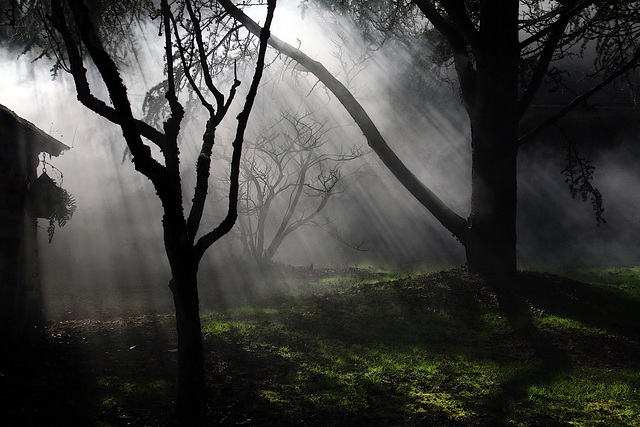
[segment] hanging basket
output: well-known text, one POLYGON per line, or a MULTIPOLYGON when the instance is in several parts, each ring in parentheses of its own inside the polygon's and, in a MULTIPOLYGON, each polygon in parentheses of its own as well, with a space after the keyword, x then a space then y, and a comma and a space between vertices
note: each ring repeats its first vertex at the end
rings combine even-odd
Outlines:
POLYGON ((43 172, 32 185, 29 194, 29 201, 30 211, 33 216, 37 218, 45 218, 49 219, 49 225, 47 230, 50 243, 55 231, 55 222, 61 227, 65 225, 67 221, 71 219, 76 209, 76 205, 73 196, 64 189, 60 187, 43 171, 43 172))
POLYGON ((29 195, 31 211, 32 215, 37 218, 51 218, 56 211, 58 206, 64 202, 62 192, 64 191, 48 176, 46 172, 43 172, 34 182, 31 186, 29 195))

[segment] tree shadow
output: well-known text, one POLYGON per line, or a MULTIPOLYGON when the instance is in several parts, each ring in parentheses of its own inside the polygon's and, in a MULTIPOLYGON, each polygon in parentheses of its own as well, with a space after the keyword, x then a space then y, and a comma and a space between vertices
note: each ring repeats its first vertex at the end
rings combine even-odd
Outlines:
MULTIPOLYGON (((501 385, 501 390, 486 400, 487 414, 495 414, 488 422, 493 425, 511 425, 510 419, 516 406, 528 400, 528 391, 531 386, 550 383, 573 369, 576 363, 591 362, 597 358, 597 364, 609 364, 616 366, 629 361, 640 349, 636 340, 640 335, 637 327, 640 323, 640 302, 627 298, 614 291, 546 273, 522 272, 510 283, 498 282, 490 283, 490 288, 494 291, 501 311, 506 317, 513 334, 526 343, 533 352, 534 360, 501 385), (553 315, 563 319, 570 319, 588 327, 606 331, 606 337, 598 343, 591 336, 585 344, 585 337, 575 338, 567 330, 558 333, 540 329, 535 322, 535 315, 553 315), (605 349, 612 346, 619 350, 612 352, 605 349), (571 355, 566 349, 571 348, 571 355), (579 360, 583 358, 592 360, 579 360)), ((537 425, 570 425, 546 415, 542 415, 528 421, 537 425)))
MULTIPOLYGON (((526 296, 519 287, 509 283, 494 282, 489 284, 495 293, 500 310, 505 316, 510 327, 512 335, 524 342, 533 353, 532 360, 523 368, 517 370, 506 381, 502 382, 500 388, 489 396, 484 402, 485 412, 488 416, 487 423, 494 426, 513 425, 511 420, 515 406, 527 400, 529 387, 551 381, 563 372, 571 370, 572 362, 564 350, 554 343, 535 325, 530 304, 526 296)), ((570 425, 565 423, 559 422, 550 417, 537 415, 536 419, 528 420, 537 425, 570 425)))
MULTIPOLYGON (((295 423, 302 422, 309 425, 447 425, 467 425, 466 421, 454 418, 436 402, 421 401, 417 403, 405 386, 408 378, 394 378, 398 375, 412 377, 411 373, 399 374, 389 367, 388 378, 369 379, 367 372, 348 372, 368 359, 391 353, 457 358, 460 354, 473 358, 486 356, 477 354, 479 339, 473 334, 483 327, 481 317, 485 306, 494 302, 488 289, 477 286, 472 277, 452 278, 445 275, 431 279, 440 283, 424 284, 419 278, 402 280, 400 284, 376 283, 336 289, 305 300, 299 306, 294 299, 285 303, 296 307, 285 313, 251 316, 249 321, 260 324, 259 347, 237 345, 243 339, 241 334, 216 338, 214 348, 225 367, 212 383, 224 385, 216 392, 226 407, 241 408, 242 418, 260 419, 259 425, 295 423), (295 421, 286 410, 286 399, 294 399, 289 404, 297 409, 305 408, 295 421), (284 349, 295 356, 276 355, 284 349), (256 394, 247 390, 260 390, 270 396, 256 394), (326 399, 314 399, 313 394, 325 395, 326 399), (283 397, 277 393, 282 386, 286 389, 283 397), (331 365, 342 365, 331 373, 331 365), (272 329, 269 324, 280 325, 272 329)), ((446 383, 456 374, 452 371, 447 374, 436 374, 446 383)), ((428 394, 437 387, 425 384, 417 387, 428 394)), ((224 414, 223 419, 233 419, 232 414, 224 414)))
POLYGON ((640 338, 640 301, 626 297, 612 288, 606 288, 576 281, 568 278, 546 273, 523 272, 519 274, 516 286, 521 297, 525 299, 532 305, 558 316, 570 318, 592 327, 602 329, 631 338, 640 338))
POLYGON ((3 342, 0 346, 0 421, 3 426, 50 425, 92 425, 95 416, 90 409, 95 407, 99 398, 95 386, 77 350, 73 344, 67 343, 53 342, 40 335, 30 343, 18 342, 3 342))
MULTIPOLYGON (((519 358, 519 366, 502 375, 499 384, 491 389, 486 396, 473 402, 454 390, 453 396, 481 414, 472 421, 493 425, 507 425, 522 417, 531 386, 549 384, 576 368, 576 359, 586 355, 588 362, 609 363, 590 347, 592 337, 573 336, 564 329, 556 331, 540 327, 537 317, 543 313, 577 321, 589 326, 633 336, 633 328, 627 327, 637 316, 637 305, 612 292, 551 275, 528 273, 521 273, 515 282, 501 285, 458 271, 433 274, 428 278, 410 278, 393 283, 375 283, 343 288, 316 296, 304 302, 304 308, 277 319, 284 329, 291 331, 294 335, 273 335, 263 337, 268 342, 290 347, 293 352, 311 357, 303 363, 314 363, 313 357, 327 358, 317 363, 334 363, 338 360, 360 360, 363 356, 357 351, 372 352, 378 349, 407 352, 419 349, 428 357, 462 357, 472 361, 510 365, 510 355, 519 358), (487 313, 506 318, 507 330, 487 337, 487 313), (341 344, 322 356, 308 349, 329 340, 337 341, 341 344), (524 358, 508 345, 516 345, 529 354, 524 358), (625 316, 610 317, 612 307, 617 307, 625 316), (581 345, 585 355, 575 353, 581 345), (575 339, 570 345, 563 341, 575 339), (296 341, 292 336, 304 337, 296 341)), ((303 403, 324 420, 330 420, 336 425, 346 425, 348 420, 372 423, 397 422, 401 420, 407 425, 421 425, 407 403, 412 399, 406 391, 393 385, 383 386, 378 382, 358 379, 363 383, 351 388, 368 396, 350 410, 326 410, 309 401, 303 403), (358 412, 367 407, 385 407, 392 416, 387 420, 368 418, 358 412)), ((425 404, 421 409, 428 414, 421 420, 430 425, 453 425, 466 422, 452 419, 438 406, 425 404)), ((527 422, 538 425, 567 425, 559 418, 539 412, 525 416, 527 422)), ((288 374, 279 376, 276 382, 287 384, 302 368, 297 362, 289 360, 288 374)), ((610 358, 632 358, 637 341, 610 358)), ((331 379, 317 374, 315 380, 331 388, 331 379)), ((274 320, 267 316, 262 321, 268 322, 274 320)))
MULTIPOLYGON (((217 314, 226 323, 223 332, 207 332, 205 343, 210 400, 208 422, 219 425, 509 425, 513 419, 536 425, 565 425, 556 418, 542 414, 523 415, 530 387, 550 383, 576 368, 576 360, 582 357, 603 364, 637 366, 631 359, 640 352, 637 335, 638 304, 609 290, 545 274, 523 273, 512 283, 501 285, 458 271, 379 283, 338 286, 304 298, 279 298, 241 314, 223 311, 217 314), (554 329, 540 326, 540 313, 555 315, 606 331, 598 348, 591 348, 593 336, 570 336, 565 328, 554 329), (463 387, 484 387, 487 383, 459 385, 459 366, 472 368, 491 365, 505 366, 509 371, 496 375, 496 382, 484 395, 463 387), (440 402, 416 399, 416 393, 447 396, 476 415, 456 419, 440 402), (433 375, 417 375, 412 369, 392 366, 404 357, 433 359, 433 375), (369 374, 359 366, 379 357, 387 357, 381 372, 369 374), (606 355, 606 345, 619 350, 606 355)), ((38 348, 0 349, 2 368, 0 378, 0 409, 5 415, 2 425, 49 425, 41 420, 55 420, 60 425, 94 425, 99 421, 111 425, 175 425, 172 403, 175 374, 175 335, 170 315, 155 318, 115 319, 109 322, 85 321, 48 329, 49 337, 38 348)))
POLYGON ((172 331, 159 321, 169 316, 142 316, 133 318, 122 318, 109 321, 86 320, 51 323, 45 326, 38 340, 28 345, 0 346, 0 424, 9 426, 142 425, 156 426, 172 425, 174 419, 172 399, 175 393, 175 354, 168 351, 175 338, 170 336, 172 331))
MULTIPOLYGON (((309 330, 310 324, 301 324, 297 318, 285 326, 293 335, 276 330, 261 331, 260 344, 251 346, 240 334, 231 334, 224 338, 213 336, 206 339, 210 363, 208 367, 213 411, 220 425, 303 425, 326 426, 379 425, 467 425, 452 419, 444 410, 433 404, 429 411, 417 413, 407 410, 408 397, 405 391, 361 375, 349 385, 335 375, 335 365, 356 365, 361 362, 360 346, 352 347, 351 332, 344 330, 345 335, 338 335, 336 329, 331 329, 327 334, 345 343, 327 351, 325 338, 318 335, 316 329, 309 330), (292 354, 283 354, 283 350, 292 354)), ((362 324, 353 324, 349 327, 360 328, 362 324)), ((368 338, 364 340, 375 346, 368 338)))

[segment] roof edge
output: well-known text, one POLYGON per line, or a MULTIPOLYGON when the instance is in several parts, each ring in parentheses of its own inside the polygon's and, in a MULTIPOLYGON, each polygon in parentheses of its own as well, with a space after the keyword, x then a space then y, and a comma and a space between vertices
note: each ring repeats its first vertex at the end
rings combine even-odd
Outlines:
POLYGON ((3 119, 9 119, 14 121, 20 131, 25 133, 26 137, 32 144, 37 145, 37 149, 41 152, 46 152, 51 155, 56 157, 64 151, 70 150, 70 147, 56 139, 39 128, 29 121, 21 117, 5 106, 0 103, 0 117, 3 119))

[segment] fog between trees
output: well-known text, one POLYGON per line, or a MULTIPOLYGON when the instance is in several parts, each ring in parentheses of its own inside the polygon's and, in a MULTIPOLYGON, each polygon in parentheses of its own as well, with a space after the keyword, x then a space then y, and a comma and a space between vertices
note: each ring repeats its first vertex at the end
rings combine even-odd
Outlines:
MULTIPOLYGON (((0 93, 2 102, 74 148, 54 163, 64 174, 64 186, 76 197, 78 208, 73 220, 57 233, 51 245, 41 244, 42 273, 46 292, 53 297, 58 289, 78 289, 81 294, 116 295, 138 285, 155 290, 145 297, 151 305, 166 299, 166 278, 169 270, 164 260, 159 221, 159 204, 149 184, 136 174, 129 162, 121 163, 124 148, 116 127, 92 116, 76 103, 71 82, 62 74, 52 83, 46 63, 28 64, 27 57, 17 63, 8 52, 2 60, 3 89, 0 93), (15 99, 36 100, 16 105, 15 99)), ((633 213, 640 203, 635 191, 639 180, 632 161, 638 156, 632 119, 616 125, 616 132, 576 132, 576 141, 596 166, 595 184, 604 196, 606 226, 596 227, 589 204, 571 198, 562 174, 564 152, 550 143, 520 152, 518 240, 519 265, 526 268, 560 269, 568 265, 637 265, 638 231, 633 213)), ((319 36, 326 22, 315 23, 314 11, 307 12, 300 29, 291 30, 287 16, 299 20, 299 9, 283 3, 279 7, 273 32, 280 37, 279 28, 286 28, 292 43, 299 37, 302 49, 311 53, 322 52, 321 59, 340 75, 341 62, 329 53, 338 52, 356 59, 368 53, 372 57, 352 81, 352 88, 409 167, 459 212, 468 211, 469 171, 468 122, 461 110, 457 90, 437 79, 421 78, 416 85, 402 77, 416 71, 404 65, 409 54, 393 44, 371 52, 358 42, 360 33, 346 21, 334 22, 344 38, 319 36), (429 114, 425 114, 424 100, 429 99, 429 114)), ((366 155, 369 173, 350 185, 344 195, 326 210, 347 241, 363 242, 366 251, 354 251, 317 229, 303 228, 293 233, 274 256, 274 261, 298 265, 373 264, 433 264, 439 266, 458 266, 464 263, 464 253, 459 245, 394 179, 373 155, 366 155)), ((272 112, 283 110, 314 111, 314 116, 332 122, 332 150, 363 145, 362 135, 331 96, 310 76, 290 62, 284 72, 276 62, 267 72, 248 136, 256 137, 260 127, 274 118, 272 112)), ((131 97, 141 103, 146 89, 159 78, 162 68, 155 54, 161 47, 151 44, 139 54, 126 78, 137 84, 131 97)), ((240 245, 229 235, 221 242, 225 249, 208 255, 201 271, 203 277, 240 256, 240 245)), ((610 124, 605 114, 579 111, 560 124, 570 135, 588 125, 610 124)), ((192 159, 195 147, 185 138, 181 143, 181 153, 192 159)), ((141 40, 151 40, 155 28, 141 28, 141 40)), ((543 138, 562 139, 552 128, 543 138)), ((218 213, 207 211, 212 222, 218 213)), ((185 187, 192 187, 187 173, 185 187)), ((224 140, 217 147, 224 150, 224 140)))

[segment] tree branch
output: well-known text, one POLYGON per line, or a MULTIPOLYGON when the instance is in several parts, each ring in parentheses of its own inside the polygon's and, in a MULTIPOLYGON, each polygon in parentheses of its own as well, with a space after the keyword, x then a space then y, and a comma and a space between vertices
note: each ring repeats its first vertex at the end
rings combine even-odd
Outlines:
POLYGON ((245 100, 244 108, 238 116, 238 124, 235 139, 233 143, 233 149, 231 166, 229 200, 229 204, 227 216, 215 229, 201 237, 196 243, 194 248, 196 259, 200 260, 207 248, 231 230, 237 218, 237 208, 239 189, 239 176, 242 147, 244 140, 244 135, 252 107, 256 97, 258 88, 264 69, 267 44, 270 37, 270 27, 276 5, 276 0, 268 0, 267 16, 265 22, 265 26, 258 32, 260 40, 259 52, 255 71, 251 85, 245 100))
MULTIPOLYGON (((369 145, 391 172, 433 215, 463 243, 467 240, 467 221, 448 208, 430 189, 420 182, 417 178, 404 164, 391 149, 365 110, 343 84, 338 81, 322 64, 312 59, 298 49, 272 36, 269 40, 269 44, 283 54, 298 62, 317 77, 338 99, 352 117, 363 133, 369 145)), ((254 34, 260 34, 261 27, 248 17, 229 0, 217 0, 221 5, 249 31, 254 34)))
MULTIPOLYGON (((152 158, 150 148, 141 141, 141 134, 138 130, 138 123, 133 116, 125 87, 115 64, 104 49, 88 16, 88 12, 81 0, 70 0, 69 4, 83 41, 94 63, 100 72, 106 85, 114 106, 113 116, 116 123, 120 125, 128 145, 134 157, 135 168, 157 184, 166 179, 166 169, 152 158)), ((61 32, 70 56, 70 62, 74 62, 73 69, 74 81, 76 81, 78 98, 84 103, 96 106, 101 111, 106 112, 91 94, 82 62, 77 46, 66 24, 63 7, 60 0, 53 0, 52 5, 52 21, 57 29, 61 32)))
POLYGON ((425 16, 434 26, 448 41, 451 46, 454 56, 455 69, 459 79, 461 92, 466 110, 470 114, 475 104, 476 74, 468 47, 469 46, 477 52, 477 46, 479 42, 479 34, 464 12, 464 5, 458 4, 458 1, 453 0, 442 2, 447 12, 454 13, 450 17, 456 19, 456 26, 449 23, 436 9, 430 1, 426 0, 414 0, 414 2, 419 8, 425 16), (462 29, 466 27, 466 34, 462 29))
MULTIPOLYGON (((161 5, 163 16, 165 36, 165 53, 167 65, 167 77, 168 87, 165 96, 170 106, 171 114, 163 124, 164 129, 167 136, 168 149, 164 154, 166 167, 170 175, 180 179, 179 160, 179 150, 177 144, 180 127, 185 112, 177 97, 175 82, 172 36, 171 27, 170 12, 167 0, 162 0, 161 5)), ((176 38, 178 37, 176 32, 176 38)))
POLYGON ((547 27, 551 30, 539 56, 537 63, 530 81, 519 102, 518 107, 518 116, 520 120, 525 114, 544 80, 546 74, 555 51, 564 34, 566 28, 570 20, 584 9, 590 2, 585 3, 580 7, 576 7, 577 0, 564 2, 557 21, 547 27))
POLYGON ((221 109, 224 104, 224 97, 220 91, 216 87, 212 80, 209 68, 201 30, 199 20, 194 11, 190 0, 185 0, 185 4, 187 8, 190 18, 194 27, 193 30, 200 59, 199 61, 206 84, 208 88, 213 94, 217 101, 218 109, 221 109))
POLYGON ((453 12, 452 19, 460 19, 454 22, 459 25, 453 25, 445 19, 429 0, 412 0, 436 29, 448 40, 454 51, 466 50, 467 45, 477 48, 478 36, 477 32, 463 10, 452 1, 445 1, 441 2, 447 12, 453 12), (466 33, 462 30, 465 29, 466 33))
POLYGON ((189 213, 187 222, 188 226, 188 234, 190 242, 193 243, 199 228, 208 192, 212 150, 215 140, 215 119, 212 115, 207 121, 205 131, 203 135, 203 141, 200 153, 196 161, 196 184, 191 209, 189 213))
POLYGON ((534 137, 566 115, 578 106, 584 104, 588 99, 590 97, 633 68, 640 67, 640 48, 638 48, 632 58, 622 67, 610 75, 600 83, 581 95, 577 97, 556 114, 522 136, 518 140, 518 145, 520 146, 529 141, 534 137))
MULTIPOLYGON (((114 108, 110 106, 92 94, 87 78, 81 54, 76 42, 67 26, 66 21, 60 0, 56 0, 52 2, 52 15, 48 17, 52 23, 53 27, 61 34, 68 54, 70 68, 69 71, 73 77, 76 88, 77 98, 85 107, 113 123, 119 125, 121 124, 121 118, 114 108)), ((148 124, 140 120, 134 119, 138 130, 141 135, 159 147, 162 152, 166 150, 166 136, 148 124)))
MULTIPOLYGON (((479 42, 480 36, 479 32, 474 25, 467 14, 465 8, 464 1, 460 0, 441 0, 440 2, 444 8, 452 22, 454 27, 460 32, 468 45, 472 47, 472 49, 477 50, 479 42)), ((421 9, 420 3, 426 3, 426 0, 416 0, 416 2, 421 9)), ((431 19, 427 17, 432 23, 431 19)))
POLYGON ((163 8, 163 12, 171 21, 174 34, 176 34, 176 45, 182 65, 184 74, 189 84, 201 103, 209 112, 210 116, 215 114, 215 110, 212 104, 207 101, 192 75, 190 70, 191 66, 187 61, 185 55, 185 50, 183 45, 179 38, 179 33, 176 20, 169 7, 163 8))

